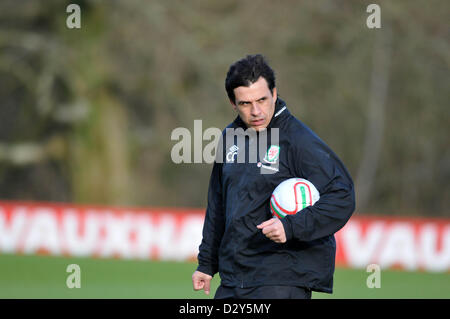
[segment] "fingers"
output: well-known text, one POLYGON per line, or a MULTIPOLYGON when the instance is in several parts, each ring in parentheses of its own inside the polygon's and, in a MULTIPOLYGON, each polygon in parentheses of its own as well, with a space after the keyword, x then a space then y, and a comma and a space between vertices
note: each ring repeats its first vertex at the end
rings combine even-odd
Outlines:
POLYGON ((210 281, 208 280, 198 280, 194 285, 194 290, 197 291, 203 289, 204 289, 205 293, 205 294, 209 295, 210 293, 210 281))
POLYGON ((263 230, 263 234, 267 234, 273 231, 276 227, 277 223, 279 220, 275 218, 272 218, 258 225, 257 226, 258 229, 262 229, 263 230))
POLYGON ((276 218, 272 218, 258 225, 257 226, 258 229, 262 229, 274 223, 277 219, 276 218))
POLYGON ((275 236, 278 234, 278 227, 275 225, 272 225, 265 227, 262 229, 262 233, 266 235, 270 235, 275 236))
POLYGON ((203 280, 198 279, 194 279, 193 282, 193 287, 195 291, 197 291, 203 289, 204 285, 205 284, 203 280))
POLYGON ((273 218, 273 219, 266 221, 261 224, 257 226, 257 228, 262 229, 262 233, 269 239, 277 243, 282 243, 286 242, 286 236, 285 234, 283 225, 279 219, 273 218))
POLYGON ((212 276, 202 273, 196 270, 192 276, 193 288, 196 291, 203 289, 208 296, 210 292, 210 284, 212 277, 212 276))
POLYGON ((204 290, 206 295, 209 295, 210 291, 210 284, 211 280, 208 280, 204 281, 204 290))
POLYGON ((277 229, 276 225, 272 225, 274 224, 267 226, 262 229, 263 234, 268 234, 272 232, 277 229))
POLYGON ((263 234, 265 234, 268 239, 275 241, 279 241, 277 240, 281 237, 281 233, 277 228, 271 227, 270 226, 263 229, 263 234))

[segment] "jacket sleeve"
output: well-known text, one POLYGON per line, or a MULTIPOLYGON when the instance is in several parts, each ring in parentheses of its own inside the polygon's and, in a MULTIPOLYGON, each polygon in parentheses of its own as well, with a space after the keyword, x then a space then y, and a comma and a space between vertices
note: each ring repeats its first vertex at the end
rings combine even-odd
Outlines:
POLYGON ((201 244, 199 248, 198 260, 199 264, 197 270, 212 276, 218 271, 218 254, 219 248, 224 232, 224 217, 222 191, 222 164, 215 162, 212 171, 209 184, 208 195, 208 200, 206 213, 203 228, 203 236, 201 244))
POLYGON ((312 182, 320 193, 320 199, 312 206, 307 207, 293 215, 289 215, 281 220, 285 230, 287 240, 294 239, 302 241, 310 241, 327 236, 332 235, 344 226, 351 216, 355 208, 355 198, 353 182, 349 173, 341 161, 331 149, 311 131, 304 137, 296 140, 294 145, 292 145, 293 151, 290 156, 290 160, 293 164, 296 176, 302 177, 312 182))

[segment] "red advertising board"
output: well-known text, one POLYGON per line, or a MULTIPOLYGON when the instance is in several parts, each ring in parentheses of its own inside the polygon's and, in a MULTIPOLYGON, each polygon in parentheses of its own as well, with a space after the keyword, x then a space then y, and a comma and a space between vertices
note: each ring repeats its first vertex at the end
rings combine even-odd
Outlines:
MULTIPOLYGON (((171 260, 195 260, 201 242, 204 213, 204 209, 158 208, 126 208, 31 202, 20 202, 0 201, 0 253, 65 255, 70 256, 84 256, 110 258, 171 260)), ((420 270, 438 272, 448 272, 450 268, 450 219, 367 217, 355 214, 345 226, 336 234, 337 248, 336 265, 357 268, 365 268, 370 264, 377 264, 384 268, 399 268, 407 270, 420 270)))

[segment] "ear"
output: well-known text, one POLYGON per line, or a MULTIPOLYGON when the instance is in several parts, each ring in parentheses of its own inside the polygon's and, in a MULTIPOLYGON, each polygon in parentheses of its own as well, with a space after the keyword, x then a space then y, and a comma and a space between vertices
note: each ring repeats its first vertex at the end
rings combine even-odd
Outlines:
POLYGON ((237 107, 235 103, 235 102, 230 99, 231 100, 229 100, 234 110, 237 111, 237 107))
POLYGON ((277 89, 278 88, 274 87, 272 93, 272 94, 274 98, 274 103, 276 103, 277 99, 277 89))

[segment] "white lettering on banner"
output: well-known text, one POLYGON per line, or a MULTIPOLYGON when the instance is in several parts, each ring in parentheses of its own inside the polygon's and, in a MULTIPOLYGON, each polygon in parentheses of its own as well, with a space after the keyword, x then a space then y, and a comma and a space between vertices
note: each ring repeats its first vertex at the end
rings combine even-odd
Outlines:
POLYGON ((383 268, 388 268, 392 266, 397 265, 404 267, 405 269, 412 270, 417 269, 418 262, 417 264, 416 246, 414 233, 414 229, 411 224, 405 223, 393 223, 386 232, 386 238, 383 242, 382 248, 378 260, 378 264, 383 268))
POLYGON ((150 215, 139 215, 136 219, 136 240, 134 244, 133 249, 135 258, 142 259, 147 259, 151 258, 152 233, 153 228, 151 223, 151 219, 150 215))
POLYGON ((98 216, 99 215, 91 213, 80 215, 76 209, 66 209, 63 214, 62 223, 62 231, 64 243, 63 245, 64 249, 69 255, 80 256, 88 256, 94 254, 99 241, 100 230, 98 216))
POLYGON ((152 245, 157 248, 157 253, 155 257, 156 259, 169 260, 177 259, 177 243, 173 240, 176 233, 175 224, 175 220, 174 216, 168 214, 166 215, 161 215, 159 219, 158 223, 153 223, 152 227, 153 226, 151 235, 152 241, 152 245))
POLYGON ((349 265, 352 267, 360 268, 364 268, 375 260, 376 251, 383 238, 383 230, 385 223, 383 222, 374 222, 368 226, 365 236, 362 233, 362 226, 359 222, 353 221, 349 221, 342 233, 342 238, 349 265))
MULTIPOLYGON (((0 253, 22 253, 31 254, 44 252, 55 255, 64 254, 71 256, 91 256, 167 260, 186 260, 195 258, 198 253, 198 248, 201 242, 204 216, 199 209, 197 213, 184 212, 179 215, 170 209, 166 211, 119 210, 114 208, 80 208, 58 205, 4 204, 0 201, 0 253)), ((383 269, 396 266, 409 270, 442 271, 450 271, 450 223, 446 220, 416 220, 372 218, 352 218, 343 229, 338 232, 336 237, 338 249, 337 262, 342 265, 357 268, 365 268, 370 264, 378 264, 383 269)))
POLYGON ((54 209, 39 207, 30 213, 31 218, 29 221, 29 233, 25 233, 24 249, 23 247, 24 253, 28 254, 36 252, 40 250, 45 250, 52 254, 60 254, 60 245, 61 241, 58 235, 58 225, 54 209))
POLYGON ((203 225, 203 216, 187 216, 179 223, 176 222, 176 216, 169 214, 151 218, 146 218, 147 222, 140 221, 137 225, 136 239, 134 256, 138 258, 147 258, 151 257, 156 259, 167 260, 184 260, 195 257, 198 252, 198 247, 201 241, 201 236, 203 225), (153 251, 152 255, 149 254, 153 251))
POLYGON ((177 218, 171 214, 164 214, 156 216, 129 213, 117 215, 110 213, 89 211, 84 221, 85 235, 77 235, 82 218, 74 216, 74 211, 68 214, 69 210, 64 210, 63 228, 65 248, 69 254, 77 256, 96 255, 103 257, 114 257, 147 259, 151 258, 165 260, 184 260, 195 257, 198 252, 198 247, 201 241, 201 232, 203 225, 203 219, 201 215, 183 217, 181 222, 177 224, 177 218), (104 236, 100 237, 100 230, 104 229, 104 236))
POLYGON ((438 229, 434 224, 429 223, 422 226, 420 234, 420 251, 421 261, 423 268, 428 270, 435 271, 447 271, 450 267, 450 226, 445 226, 443 232, 441 241, 442 243, 439 250, 438 237, 438 229))
POLYGON ((20 207, 16 207, 8 223, 6 212, 0 207, 0 252, 10 253, 17 252, 19 248, 20 241, 23 237, 24 228, 26 224, 27 220, 26 212, 26 208, 20 207))
POLYGON ((448 271, 450 268, 450 226, 441 227, 442 231, 440 233, 438 224, 431 223, 414 225, 412 222, 394 222, 376 221, 366 222, 365 226, 361 223, 357 221, 350 221, 340 233, 340 240, 339 244, 345 252, 346 262, 350 267, 360 268, 364 268, 371 263, 377 263, 383 268, 388 268, 396 266, 409 270, 416 270, 420 268, 429 271, 448 271), (364 226, 366 228, 363 233, 364 226))
POLYGON ((192 257, 194 251, 196 257, 198 253, 198 248, 201 243, 202 238, 203 220, 203 216, 192 216, 186 218, 181 231, 177 246, 179 250, 177 259, 184 260, 192 257))
POLYGON ((110 257, 118 255, 123 258, 128 259, 132 257, 131 253, 130 240, 130 234, 132 227, 132 216, 128 214, 120 215, 115 215, 107 211, 103 216, 104 223, 104 227, 106 235, 102 242, 100 256, 105 257, 110 257))
POLYGON ((106 231, 111 234, 104 239, 100 255, 104 257, 109 256, 114 253, 122 255, 127 246, 127 258, 151 259, 176 260, 179 255, 177 250, 178 246, 174 239, 177 233, 175 218, 169 214, 154 216, 149 215, 145 216, 140 214, 132 217, 127 221, 128 225, 121 228, 116 223, 121 220, 111 221, 105 225, 106 231), (116 244, 119 240, 128 242, 122 245, 122 249, 113 251, 116 244), (121 234, 112 234, 115 232, 121 232, 121 234), (131 238, 133 233, 134 239, 131 238))

